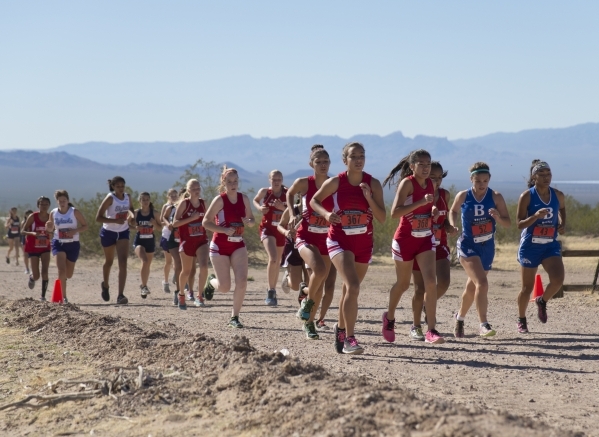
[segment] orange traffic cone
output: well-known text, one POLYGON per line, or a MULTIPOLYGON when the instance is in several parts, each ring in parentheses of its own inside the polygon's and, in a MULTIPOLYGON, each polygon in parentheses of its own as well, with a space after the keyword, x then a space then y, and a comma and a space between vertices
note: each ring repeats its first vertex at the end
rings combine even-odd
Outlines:
POLYGON ((51 299, 52 304, 53 303, 63 303, 63 299, 61 283, 60 279, 56 279, 51 299))
POLYGON ((544 290, 542 282, 541 275, 537 274, 535 280, 532 299, 531 297, 530 302, 532 302, 538 297, 543 295, 544 294, 544 290))

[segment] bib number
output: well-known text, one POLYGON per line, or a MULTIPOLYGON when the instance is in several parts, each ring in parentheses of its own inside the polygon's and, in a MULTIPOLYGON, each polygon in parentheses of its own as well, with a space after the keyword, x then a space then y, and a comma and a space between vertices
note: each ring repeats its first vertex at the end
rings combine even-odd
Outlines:
POLYGON ((243 223, 230 223, 230 227, 232 227, 235 229, 235 233, 233 235, 229 236, 228 237, 228 241, 231 242, 238 243, 243 241, 243 234, 245 229, 243 223))
POLYGON ((204 235, 204 230, 203 226, 199 223, 193 223, 188 225, 189 233, 190 237, 200 237, 204 235))
POLYGON ((552 227, 546 226, 548 227, 542 226, 535 226, 533 230, 532 238, 532 242, 536 244, 545 244, 550 243, 554 241, 555 233, 555 227, 551 226, 552 227))
POLYGON ((341 216, 341 221, 342 229, 346 235, 354 235, 363 234, 367 232, 368 219, 368 215, 361 211, 344 211, 341 216))
POLYGON ((315 212, 310 215, 309 222, 308 231, 314 233, 321 234, 328 233, 328 229, 329 225, 328 221, 322 216, 315 212))
POLYGON ((49 241, 47 235, 44 231, 42 231, 36 235, 34 247, 37 249, 41 249, 48 248, 49 246, 49 241))
POLYGON ((174 234, 173 235, 174 242, 179 243, 180 243, 180 238, 179 229, 177 228, 173 230, 174 234))
POLYGON ((68 229, 59 229, 58 232, 59 242, 62 243, 70 243, 74 241, 72 237, 67 234, 72 230, 68 229))
POLYGON ((411 222, 412 226, 411 235, 417 238, 421 238, 426 237, 432 235, 432 229, 431 231, 432 223, 432 219, 430 215, 414 215, 411 222))
POLYGON ((273 210, 272 213, 271 225, 274 226, 278 226, 280 222, 282 215, 283 211, 277 210, 273 210))
POLYGON ((128 218, 128 211, 123 211, 125 212, 120 212, 116 214, 115 218, 118 220, 120 219, 125 220, 129 219, 128 218))
POLYGON ((478 243, 485 242, 493 238, 493 227, 491 221, 481 222, 476 224, 472 226, 473 242, 478 243))
POLYGON ((13 234, 18 234, 19 232, 19 227, 18 225, 14 225, 10 227, 10 233, 13 234))
POLYGON ((441 226, 442 225, 438 225, 434 224, 433 226, 434 232, 434 236, 435 240, 434 245, 436 246, 440 245, 441 240, 442 238, 443 230, 441 226))
POLYGON ((139 234, 140 238, 145 239, 155 238, 154 237, 153 230, 153 226, 142 226, 138 227, 138 229, 139 234))

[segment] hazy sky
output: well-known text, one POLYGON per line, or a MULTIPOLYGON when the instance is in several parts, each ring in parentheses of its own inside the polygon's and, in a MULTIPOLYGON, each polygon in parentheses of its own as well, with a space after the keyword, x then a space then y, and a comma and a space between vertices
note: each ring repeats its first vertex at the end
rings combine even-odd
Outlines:
POLYGON ((419 134, 463 138, 495 132, 545 127, 563 127, 599 119, 599 2, 593 1, 335 1, 106 1, 42 1, 0 1, 0 148, 46 148, 68 143, 101 140, 109 141, 202 140, 244 134, 273 137, 334 134, 346 137, 360 133, 385 135, 400 130, 409 137, 419 134))

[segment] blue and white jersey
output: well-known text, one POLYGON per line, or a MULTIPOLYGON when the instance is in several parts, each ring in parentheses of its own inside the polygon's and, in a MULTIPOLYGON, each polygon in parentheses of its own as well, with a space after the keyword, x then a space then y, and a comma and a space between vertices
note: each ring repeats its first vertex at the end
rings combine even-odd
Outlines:
POLYGON ((110 231, 117 232, 122 232, 129 229, 129 225, 127 221, 130 205, 129 195, 124 192, 124 199, 120 200, 114 193, 110 193, 112 200, 112 204, 107 209, 105 213, 105 218, 116 219, 122 219, 126 221, 122 224, 112 223, 103 223, 103 228, 110 231))
POLYGON ((496 224, 494 220, 489 213, 489 209, 497 207, 493 199, 493 192, 489 187, 481 201, 477 201, 472 192, 472 187, 467 192, 465 200, 461 207, 462 233, 460 240, 467 239, 474 243, 484 243, 493 239, 495 234, 496 224))
POLYGON ((549 213, 542 219, 538 219, 530 226, 522 230, 520 244, 547 244, 556 241, 558 235, 557 230, 559 223, 558 217, 559 207, 559 200, 554 190, 550 186, 550 198, 548 203, 545 203, 540 197, 534 186, 529 189, 530 193, 530 201, 527 211, 528 217, 533 216, 539 209, 544 208, 548 209, 549 213))

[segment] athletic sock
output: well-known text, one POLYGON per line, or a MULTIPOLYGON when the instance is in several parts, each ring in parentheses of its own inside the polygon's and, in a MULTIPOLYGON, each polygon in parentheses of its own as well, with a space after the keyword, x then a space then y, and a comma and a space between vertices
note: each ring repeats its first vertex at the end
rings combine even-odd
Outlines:
POLYGON ((489 322, 481 322, 480 325, 480 327, 482 327, 488 323, 489 322))
POLYGON ((42 297, 45 297, 46 294, 49 281, 47 280, 42 280, 42 297))
POLYGON ((458 321, 464 321, 465 319, 464 317, 460 317, 459 314, 458 314, 456 318, 458 321))

